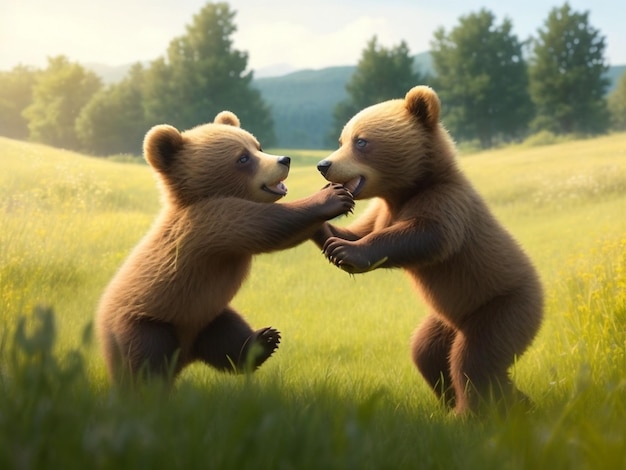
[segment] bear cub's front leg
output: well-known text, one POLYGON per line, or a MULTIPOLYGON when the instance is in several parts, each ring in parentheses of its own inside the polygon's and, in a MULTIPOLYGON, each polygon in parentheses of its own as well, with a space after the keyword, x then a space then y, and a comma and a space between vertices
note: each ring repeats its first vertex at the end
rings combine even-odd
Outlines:
POLYGON ((329 261, 343 270, 351 274, 364 273, 378 268, 388 261, 388 256, 384 255, 382 250, 377 250, 370 246, 363 246, 357 241, 351 241, 336 237, 331 237, 326 240, 323 247, 323 252, 329 261))

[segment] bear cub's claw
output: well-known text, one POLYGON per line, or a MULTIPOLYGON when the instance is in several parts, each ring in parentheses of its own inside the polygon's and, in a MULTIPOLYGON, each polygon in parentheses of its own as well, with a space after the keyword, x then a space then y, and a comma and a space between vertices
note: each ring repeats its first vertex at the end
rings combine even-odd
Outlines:
POLYGON ((250 337, 246 345, 245 352, 245 362, 252 367, 252 371, 256 369, 266 361, 275 351, 280 343, 281 336, 279 331, 271 327, 267 327, 258 330, 250 337))

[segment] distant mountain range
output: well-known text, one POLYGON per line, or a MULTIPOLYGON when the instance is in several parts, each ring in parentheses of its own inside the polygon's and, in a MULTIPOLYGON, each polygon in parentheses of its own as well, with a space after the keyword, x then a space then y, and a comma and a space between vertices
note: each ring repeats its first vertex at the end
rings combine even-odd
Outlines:
MULTIPOLYGON (((277 138, 277 146, 284 148, 306 148, 313 149, 334 147, 341 129, 332 129, 332 115, 335 105, 347 97, 345 87, 357 66, 339 66, 313 70, 301 70, 282 75, 261 77, 253 79, 253 86, 259 90, 271 110, 277 138)), ((131 65, 112 67, 95 64, 84 64, 101 77, 105 83, 113 83, 123 79, 131 65)), ((415 66, 423 74, 435 75, 430 52, 425 52, 414 56, 415 66)), ((613 90, 618 80, 626 70, 626 65, 610 66, 607 76, 611 82, 608 92, 613 90)), ((279 72, 290 69, 288 65, 282 64, 273 68, 263 69, 263 73, 279 72)))
MULTIPOLYGON (((308 148, 315 149, 332 147, 336 145, 340 129, 332 130, 332 122, 333 110, 337 103, 347 98, 346 86, 357 66, 340 66, 314 70, 301 70, 283 76, 259 78, 254 80, 253 84, 261 93, 265 101, 271 109, 278 146, 285 148, 308 148)), ((413 57, 415 66, 422 74, 433 74, 434 70, 430 53, 426 52, 413 57)))

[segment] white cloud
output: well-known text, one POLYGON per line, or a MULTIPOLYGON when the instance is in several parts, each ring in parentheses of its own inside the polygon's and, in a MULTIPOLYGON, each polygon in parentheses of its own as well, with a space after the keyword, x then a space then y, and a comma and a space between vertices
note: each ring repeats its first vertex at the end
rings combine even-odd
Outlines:
POLYGON ((304 25, 280 21, 260 24, 246 28, 235 35, 235 45, 238 49, 250 51, 249 64, 251 68, 280 63, 288 63, 297 68, 318 68, 335 65, 356 64, 367 42, 372 36, 377 35, 382 43, 391 37, 389 24, 385 19, 368 17, 364 16, 357 18, 333 31, 322 33, 304 25), (267 33, 272 30, 272 34, 267 33))

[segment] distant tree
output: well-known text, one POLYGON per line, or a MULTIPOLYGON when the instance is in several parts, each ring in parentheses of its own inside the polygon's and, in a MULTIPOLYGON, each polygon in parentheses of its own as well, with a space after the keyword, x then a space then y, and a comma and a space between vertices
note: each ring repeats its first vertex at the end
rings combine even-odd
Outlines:
POLYGON ((130 70, 124 80, 119 83, 110 85, 98 91, 81 111, 76 121, 76 132, 83 150, 96 155, 107 155, 120 153, 141 154, 143 136, 148 128, 143 107, 143 84, 144 70, 141 64, 137 62, 130 70))
POLYGON ((218 112, 228 109, 236 113, 245 128, 253 132, 265 146, 271 146, 275 141, 272 118, 269 109, 263 101, 259 91, 251 86, 253 75, 252 71, 246 71, 248 58, 247 53, 233 49, 231 35, 237 30, 233 21, 235 14, 226 3, 207 3, 186 28, 186 34, 171 41, 166 56, 153 62, 146 74, 146 86, 145 91, 147 119, 150 123, 166 122, 184 129, 212 120, 218 112))
POLYGON ((611 117, 611 128, 617 131, 626 131, 626 73, 623 73, 617 84, 616 88, 613 91, 608 97, 608 106, 611 117))
POLYGON ((609 81, 605 75, 608 69, 604 59, 605 39, 600 32, 589 24, 589 12, 579 13, 573 11, 567 2, 562 7, 551 9, 543 28, 538 30, 538 38, 534 40, 530 71, 530 93, 538 113, 532 127, 536 130, 548 130, 558 134, 576 133, 593 134, 605 132, 608 128, 609 118, 605 96, 609 81))
POLYGON ((431 53, 436 74, 435 84, 442 103, 444 122, 456 138, 463 140, 478 139, 483 148, 490 147, 496 137, 505 140, 522 137, 532 116, 532 105, 528 92, 527 65, 523 57, 522 44, 512 32, 512 22, 505 18, 500 26, 496 25, 494 14, 482 8, 479 12, 460 17, 459 24, 448 33, 442 27, 436 30, 431 45, 431 53))
POLYGON ((32 91, 38 72, 38 70, 20 65, 7 72, 0 72, 0 135, 17 139, 26 139, 29 133, 27 120, 22 114, 24 110, 32 103, 32 91))
POLYGON ((415 70, 415 66, 407 44, 403 41, 398 45, 389 49, 379 45, 375 35, 367 44, 358 63, 357 68, 346 86, 348 98, 338 103, 333 111, 333 127, 331 132, 334 144, 342 127, 356 112, 371 105, 394 98, 403 98, 410 88, 425 81, 425 77, 415 70))
POLYGON ((187 103, 176 102, 178 92, 177 87, 173 80, 173 69, 167 63, 164 57, 160 57, 153 61, 145 72, 144 77, 143 89, 144 93, 144 105, 145 119, 150 126, 162 123, 168 123, 177 126, 186 126, 181 115, 182 109, 187 103))
POLYGON ((29 135, 32 140, 59 147, 78 149, 79 145, 75 130, 75 122, 81 110, 91 98, 102 86, 100 78, 92 72, 88 71, 79 64, 70 62, 65 56, 59 56, 48 59, 48 67, 39 74, 33 88, 33 103, 24 111, 24 115, 28 121, 29 135))

